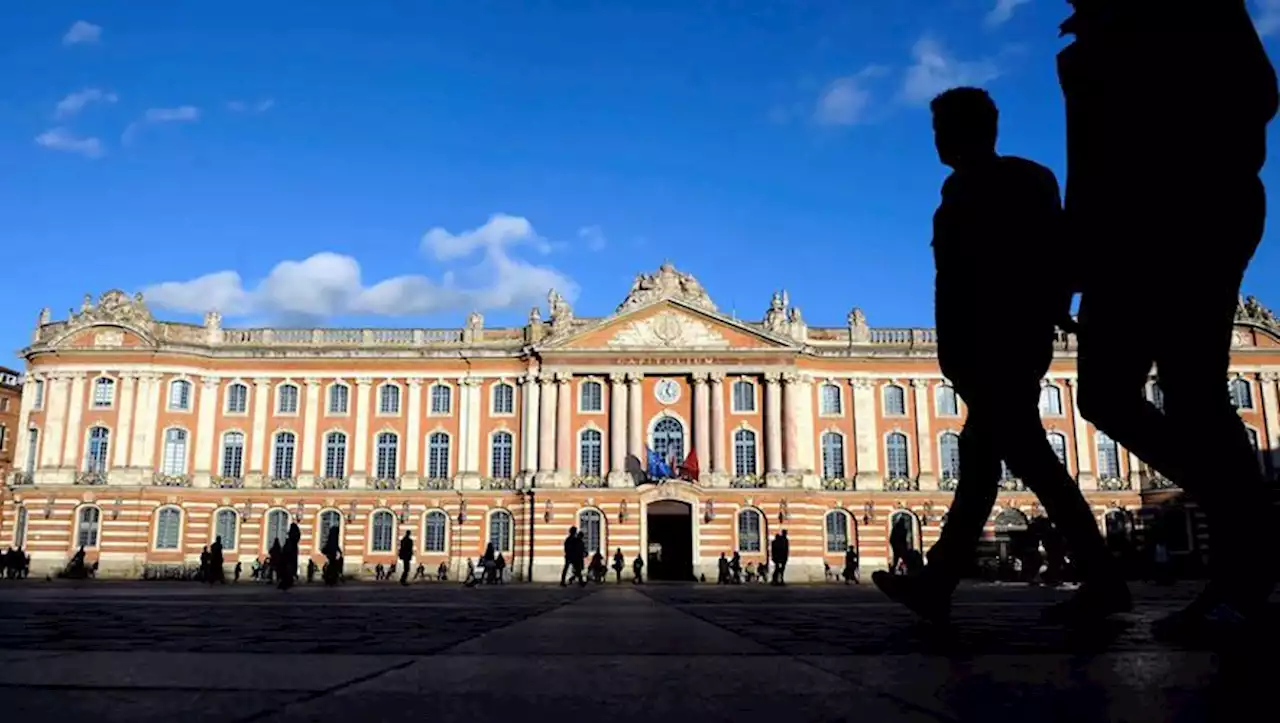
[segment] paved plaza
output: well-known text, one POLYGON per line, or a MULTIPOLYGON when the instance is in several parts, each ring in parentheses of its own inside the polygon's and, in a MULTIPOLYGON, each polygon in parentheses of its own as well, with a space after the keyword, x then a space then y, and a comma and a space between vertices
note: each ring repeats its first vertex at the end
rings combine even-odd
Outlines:
POLYGON ((1190 599, 1195 587, 1140 588, 1138 611, 1097 636, 1074 635, 1037 623, 1039 608, 1065 593, 1032 588, 975 586, 959 591, 953 630, 943 631, 919 625, 868 586, 720 587, 705 585, 606 586, 583 589, 536 585, 465 589, 456 584, 396 585, 355 584, 331 590, 307 585, 286 593, 251 583, 209 589, 192 583, 54 582, 0 583, 0 705, 14 721, 239 721, 460 719, 549 721, 558 716, 680 721, 1202 721, 1271 710, 1280 670, 1271 640, 1247 651, 1181 650, 1155 644, 1146 632, 1149 619, 1190 599))

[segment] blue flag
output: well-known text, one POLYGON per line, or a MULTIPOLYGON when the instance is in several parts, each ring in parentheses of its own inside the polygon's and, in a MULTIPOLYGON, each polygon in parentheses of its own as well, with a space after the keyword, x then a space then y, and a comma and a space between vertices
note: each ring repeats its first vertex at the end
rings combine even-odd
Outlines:
POLYGON ((662 457, 652 449, 646 447, 648 462, 648 474, 650 478, 657 479, 667 479, 674 476, 670 467, 662 457))

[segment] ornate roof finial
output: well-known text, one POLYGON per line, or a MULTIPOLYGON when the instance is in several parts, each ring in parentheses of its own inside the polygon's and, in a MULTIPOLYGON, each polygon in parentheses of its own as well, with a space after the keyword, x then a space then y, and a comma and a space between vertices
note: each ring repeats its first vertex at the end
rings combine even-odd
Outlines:
POLYGON ((664 299, 674 299, 698 308, 717 313, 716 306, 700 283, 690 274, 678 271, 670 261, 664 261, 655 274, 637 274, 627 297, 616 310, 619 313, 664 299))

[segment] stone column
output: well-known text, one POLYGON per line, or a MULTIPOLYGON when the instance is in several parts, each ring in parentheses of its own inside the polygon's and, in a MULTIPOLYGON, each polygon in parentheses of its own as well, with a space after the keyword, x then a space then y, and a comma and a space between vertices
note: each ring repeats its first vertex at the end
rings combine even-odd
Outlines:
MULTIPOLYGON (((83 410, 85 405, 85 397, 86 377, 85 373, 76 373, 72 376, 67 415, 66 434, 64 442, 61 467, 78 470, 77 461, 78 452, 83 443, 84 431, 81 427, 83 410)), ((110 441, 114 444, 123 441, 116 438, 110 441)))
POLYGON ((351 465, 350 486, 357 488, 365 487, 369 471, 370 415, 370 403, 372 391, 372 379, 368 377, 361 377, 356 380, 357 389, 356 398, 356 417, 354 447, 351 465))
POLYGON ((821 478, 816 472, 815 455, 814 382, 813 375, 802 374, 798 381, 796 407, 798 440, 797 445, 798 452, 797 457, 802 487, 813 489, 821 489, 821 478))
POLYGON ((1127 458, 1127 473, 1126 478, 1130 481, 1132 489, 1136 491, 1141 489, 1141 478, 1140 474, 1141 468, 1141 462, 1137 455, 1125 448, 1118 445, 1118 447, 1127 458))
POLYGON ((571 426, 572 421, 571 414, 573 407, 572 375, 567 373, 556 373, 558 389, 558 402, 556 424, 556 478, 559 485, 568 486, 575 472, 574 465, 574 436, 571 426))
POLYGON ((710 404, 708 384, 708 374, 704 372, 697 372, 692 375, 694 412, 694 446, 699 467, 699 483, 704 476, 703 472, 711 460, 710 441, 711 437, 710 418, 710 404))
POLYGON ((29 435, 30 415, 34 402, 36 379, 34 375, 28 373, 24 379, 22 394, 20 404, 18 428, 14 432, 16 447, 14 451, 13 471, 21 473, 34 469, 36 460, 29 460, 29 435))
POLYGON ((64 434, 70 400, 69 390, 71 375, 62 373, 48 376, 45 404, 45 422, 42 434, 40 469, 49 471, 62 466, 62 459, 64 434))
POLYGON ((915 402, 916 448, 918 455, 918 487, 921 491, 938 489, 938 479, 933 460, 934 441, 932 436, 930 418, 931 397, 929 381, 925 379, 911 379, 911 385, 915 402))
POLYGON ((267 425, 272 394, 270 380, 266 378, 255 378, 253 382, 253 414, 249 449, 248 474, 245 482, 247 486, 259 484, 269 473, 266 467, 269 456, 269 443, 267 439, 267 425))
POLYGON ((460 387, 465 413, 465 425, 459 424, 463 443, 459 455, 461 474, 464 489, 479 489, 481 476, 480 471, 481 443, 480 445, 482 411, 481 406, 481 379, 477 377, 468 377, 460 380, 460 387))
POLYGON ((519 379, 523 404, 520 446, 523 460, 522 469, 525 486, 533 486, 535 476, 539 469, 538 456, 540 443, 539 436, 539 421, 540 387, 536 373, 530 372, 519 379))
POLYGON ((423 418, 422 403, 423 399, 422 378, 408 378, 407 383, 408 389, 405 452, 402 480, 402 489, 418 489, 421 471, 422 418, 423 418))
POLYGON ((801 461, 801 439, 802 413, 800 408, 803 391, 799 375, 793 372, 783 373, 782 380, 784 385, 783 394, 784 401, 782 413, 782 432, 784 469, 787 475, 798 475, 803 473, 801 461))
POLYGON ((541 398, 539 406, 539 451, 537 485, 542 486, 554 485, 556 444, 555 431, 558 397, 556 381, 550 373, 543 373, 539 381, 541 389, 541 398))
POLYGON ((711 413, 711 458, 710 463, 713 476, 713 484, 727 483, 729 472, 727 462, 726 421, 724 390, 723 384, 725 377, 724 372, 713 372, 709 375, 710 383, 711 413))
POLYGON ((313 487, 317 468, 318 428, 319 420, 324 411, 320 400, 321 384, 319 378, 305 378, 305 401, 300 413, 304 414, 301 447, 302 458, 299 466, 298 483, 299 487, 313 487))
POLYGON ((767 483, 775 485, 782 483, 783 467, 783 439, 781 375, 777 372, 768 372, 764 376, 766 384, 765 405, 766 427, 765 432, 767 483))
POLYGON ((1267 461, 1270 471, 1274 474, 1280 471, 1280 402, 1277 398, 1277 382, 1280 378, 1280 373, 1273 371, 1267 371, 1259 375, 1263 408, 1265 429, 1260 436, 1260 445, 1270 452, 1270 457, 1267 461))
POLYGON ((116 469, 122 469, 129 466, 128 445, 123 444, 124 440, 129 438, 134 410, 134 398, 138 375, 133 373, 121 373, 116 402, 118 411, 117 421, 113 435, 118 441, 111 453, 112 457, 111 466, 116 469))
POLYGON ((880 489, 882 482, 879 466, 879 453, 880 445, 876 409, 876 396, 873 380, 866 378, 856 378, 852 383, 853 412, 855 429, 856 476, 855 487, 862 490, 875 490, 880 489))
POLYGON ((141 374, 139 378, 136 394, 137 413, 133 425, 130 455, 130 466, 140 470, 145 482, 149 481, 154 472, 155 441, 158 434, 158 413, 162 395, 160 387, 161 377, 157 374, 141 374))
MULTIPOLYGON (((628 455, 637 458, 641 470, 647 469, 648 462, 645 447, 645 431, 643 409, 643 375, 635 372, 627 372, 627 378, 629 398, 627 403, 628 417, 628 455)), ((636 484, 641 480, 637 479, 636 484)))
POLYGON ((631 487, 633 482, 626 472, 627 452, 627 423, 628 401, 626 385, 626 377, 624 373, 615 372, 608 375, 611 382, 609 400, 610 428, 610 469, 607 482, 610 487, 631 487))
POLYGON ((220 381, 217 377, 201 376, 197 406, 197 427, 194 443, 195 451, 193 485, 197 487, 209 487, 215 470, 219 475, 222 471, 217 468, 218 461, 213 458, 216 447, 215 429, 220 381))
POLYGON ((1083 490, 1096 490, 1098 482, 1092 468, 1092 458, 1090 450, 1088 430, 1086 423, 1079 411, 1078 398, 1078 379, 1070 378, 1065 380, 1069 394, 1072 410, 1073 432, 1076 461, 1077 479, 1079 487, 1083 490))

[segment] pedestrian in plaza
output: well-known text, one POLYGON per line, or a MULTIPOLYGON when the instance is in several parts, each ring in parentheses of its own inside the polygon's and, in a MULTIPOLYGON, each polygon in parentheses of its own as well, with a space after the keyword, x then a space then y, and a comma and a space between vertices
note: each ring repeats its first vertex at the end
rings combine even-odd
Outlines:
POLYGON ((209 546, 205 544, 202 548, 199 558, 199 566, 196 578, 198 581, 209 582, 211 577, 211 560, 209 546))
POLYGON ((325 585, 330 586, 336 585, 341 576, 342 564, 341 560, 342 554, 339 537, 340 532, 338 527, 334 526, 329 529, 321 551, 326 560, 322 574, 325 585))
POLYGON ((732 584, 741 584, 743 568, 740 553, 739 551, 735 550, 731 558, 729 564, 732 584))
POLYGON ((723 551, 717 563, 718 572, 717 577, 717 585, 723 585, 729 584, 730 574, 730 564, 726 553, 723 551))
POLYGON ((959 443, 960 481, 940 536, 920 574, 900 576, 878 571, 872 579, 884 593, 930 621, 948 619, 951 597, 960 577, 972 567, 977 545, 997 497, 1002 460, 1037 496, 1066 537, 1089 581, 1090 596, 1080 598, 1083 605, 1053 608, 1045 613, 1050 619, 1071 622, 1094 619, 1130 608, 1128 589, 1116 573, 1088 504, 1047 440, 1039 412, 1040 383, 1052 361, 1057 324, 1070 317, 1071 281, 1059 257, 1062 215, 1057 182, 1049 169, 1025 159, 997 153, 998 109, 986 91, 976 88, 956 88, 940 94, 931 103, 935 142, 940 161, 954 170, 944 183, 934 221, 933 251, 936 265, 935 315, 939 365, 969 409, 959 443), (991 355, 992 319, 999 319, 999 355, 991 355))
POLYGON ((222 539, 220 535, 215 537, 215 542, 209 547, 209 568, 207 580, 210 584, 216 583, 225 584, 224 557, 222 539))
POLYGON ((771 550, 774 566, 772 584, 780 586, 785 584, 784 576, 786 567, 789 557, 789 540, 787 536, 787 530, 783 529, 778 536, 776 536, 771 545, 771 550))
POLYGON ((891 560, 889 571, 895 574, 905 571, 906 567, 905 563, 908 553, 911 548, 911 536, 912 532, 910 519, 905 515, 899 515, 894 518, 889 538, 891 553, 891 560))
POLYGON ((295 523, 291 523, 277 569, 277 574, 279 578, 279 589, 284 590, 291 588, 296 580, 298 572, 299 556, 299 546, 301 535, 299 526, 295 523))
POLYGON ((233 581, 238 583, 242 573, 242 562, 237 560, 234 570, 234 577, 233 581))
POLYGON ((859 554, 855 546, 849 545, 846 551, 842 575, 846 584, 852 582, 856 584, 860 584, 859 575, 859 554))
POLYGON ((314 560, 309 557, 307 561, 306 580, 308 584, 313 583, 317 572, 317 566, 314 560))
POLYGON ((1259 174, 1266 159, 1267 127, 1280 105, 1276 74, 1242 0, 1148 4, 1073 0, 1075 13, 1060 28, 1075 39, 1058 55, 1058 73, 1066 104, 1067 167, 1066 211, 1072 249, 1080 259, 1079 353, 1080 413, 1098 428, 1186 491, 1198 504, 1211 530, 1210 581, 1204 593, 1186 609, 1156 622, 1155 634, 1176 639, 1244 629, 1261 614, 1278 577, 1274 555, 1261 568, 1252 566, 1255 551, 1272 549, 1276 512, 1244 426, 1224 391, 1241 280, 1262 238, 1266 213, 1266 193, 1259 174), (1148 402, 1144 393, 1153 364, 1159 371, 1163 410, 1148 402), (1160 308, 1135 331, 1131 321, 1134 310, 1160 308), (1250 510, 1247 525, 1236 520, 1237 510, 1250 510), (1131 282, 1136 276, 1152 280, 1140 289, 1131 282))
POLYGON ((403 587, 409 584, 410 567, 414 552, 414 546, 410 531, 406 530, 403 537, 400 541, 398 555, 403 564, 400 583, 403 587))
POLYGON ((633 584, 643 584, 643 570, 645 566, 645 563, 641 554, 638 553, 632 564, 633 570, 633 584))
POLYGON ((576 527, 571 527, 563 543, 564 564, 562 570, 560 584, 563 587, 567 586, 566 577, 573 568, 577 559, 579 567, 582 554, 578 549, 578 531, 576 527))
POLYGON ((613 557, 613 564, 612 566, 615 572, 616 579, 616 583, 620 584, 622 580, 622 573, 625 567, 625 560, 620 546, 616 551, 613 557))

